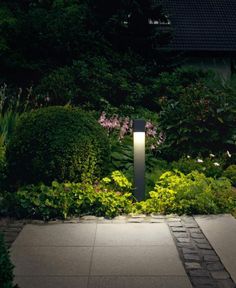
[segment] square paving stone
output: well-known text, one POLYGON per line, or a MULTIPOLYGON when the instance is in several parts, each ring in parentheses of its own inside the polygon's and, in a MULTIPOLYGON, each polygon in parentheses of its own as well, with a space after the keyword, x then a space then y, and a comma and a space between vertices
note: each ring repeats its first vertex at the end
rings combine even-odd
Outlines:
POLYGON ((31 224, 25 226, 14 243, 13 246, 92 246, 94 243, 96 228, 96 224, 66 224, 44 225, 29 225, 31 224))
POLYGON ((226 279, 228 280, 217 280, 218 286, 218 287, 223 288, 235 288, 235 285, 231 279, 226 279))
POLYGON ((210 271, 220 271, 224 269, 224 266, 219 262, 215 262, 210 263, 207 263, 207 269, 210 271))
POLYGON ((140 247, 95 247, 94 249, 92 261, 91 275, 97 275, 95 276, 104 275, 113 275, 128 276, 126 275, 135 276, 133 275, 141 276, 150 275, 154 276, 165 275, 172 275, 179 276, 186 275, 182 264, 179 258, 177 250, 174 246, 154 246, 140 247))
POLYGON ((182 247, 182 252, 185 254, 197 254, 198 253, 195 249, 183 248, 182 247))
POLYGON ((183 276, 177 277, 176 276, 170 277, 126 277, 114 276, 110 277, 106 276, 101 276, 99 277, 92 277, 89 279, 89 283, 88 288, 145 288, 168 288, 172 287, 177 288, 190 288, 192 287, 190 283, 188 278, 183 276))
POLYGON ((98 224, 95 242, 95 246, 135 246, 158 245, 174 245, 172 237, 166 224, 146 224, 142 223, 138 224, 132 224, 126 223, 128 224, 108 224, 104 225, 102 224, 98 224))
POLYGON ((199 233, 191 232, 191 236, 192 238, 203 239, 205 238, 203 234, 201 233, 199 233))
POLYGON ((188 270, 195 269, 202 269, 202 267, 200 263, 196 262, 185 262, 185 265, 186 269, 190 269, 188 270))
POLYGON ((177 241, 181 243, 190 243, 190 238, 177 238, 177 241))
POLYGON ((20 288, 69 288, 87 288, 88 282, 88 277, 82 276, 78 277, 16 277, 14 281, 14 282, 18 284, 20 288))
POLYGON ((168 222, 168 225, 171 227, 183 227, 182 223, 180 222, 168 222))
POLYGON ((204 256, 204 261, 209 262, 218 262, 219 261, 219 257, 215 255, 204 255, 203 258, 204 256))
POLYGON ((182 227, 171 227, 172 231, 175 232, 185 232, 186 234, 186 228, 182 227))
POLYGON ((225 271, 212 271, 211 274, 214 279, 218 279, 222 280, 231 278, 230 277, 229 274, 225 271))
POLYGON ((198 261, 200 261, 200 257, 196 254, 187 254, 183 253, 185 254, 183 255, 185 260, 198 261))
POLYGON ((17 276, 40 276, 44 275, 51 276, 64 276, 89 275, 89 266, 91 261, 92 251, 92 247, 26 247, 14 246, 11 250, 11 257, 12 261, 15 266, 14 274, 17 276))
POLYGON ((174 236, 177 238, 188 238, 188 234, 184 232, 173 232, 174 236))

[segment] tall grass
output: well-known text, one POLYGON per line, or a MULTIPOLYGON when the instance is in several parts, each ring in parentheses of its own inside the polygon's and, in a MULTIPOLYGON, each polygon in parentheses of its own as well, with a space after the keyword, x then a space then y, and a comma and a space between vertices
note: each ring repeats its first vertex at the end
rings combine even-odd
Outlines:
POLYGON ((9 95, 9 91, 6 84, 3 84, 0 88, 0 146, 2 150, 8 142, 12 134, 17 121, 20 115, 24 112, 29 109, 29 100, 32 89, 27 89, 27 96, 23 100, 22 93, 22 89, 19 89, 17 95, 9 95))

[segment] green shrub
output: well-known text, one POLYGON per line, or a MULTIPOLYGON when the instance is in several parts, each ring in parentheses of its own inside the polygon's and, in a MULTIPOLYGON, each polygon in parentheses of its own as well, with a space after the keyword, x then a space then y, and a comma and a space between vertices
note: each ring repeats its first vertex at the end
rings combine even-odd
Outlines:
POLYGON ((201 214, 206 214, 228 212, 232 211, 236 204, 236 198, 233 194, 231 185, 228 179, 224 179, 214 180, 213 178, 207 177, 203 174, 196 171, 186 175, 176 170, 175 172, 168 171, 164 173, 156 183, 154 190, 150 192, 150 199, 136 204, 137 210, 147 213, 156 212, 156 213, 201 214))
POLYGON ((87 180, 104 175, 107 171, 107 167, 110 157, 109 141, 105 132, 94 119, 87 113, 81 110, 68 107, 55 106, 40 109, 30 113, 24 113, 17 124, 14 135, 11 140, 6 151, 7 160, 11 182, 15 184, 29 184, 41 182, 45 183, 49 183, 54 180, 62 181, 76 181, 87 180))
POLYGON ((60 184, 54 181, 50 187, 43 184, 37 186, 33 185, 27 186, 19 190, 16 195, 18 206, 17 208, 18 216, 23 217, 38 218, 46 220, 56 218, 60 218, 64 219, 70 216, 89 214, 100 216, 113 217, 122 213, 127 213, 131 211, 132 201, 131 193, 122 193, 107 188, 107 184, 99 184, 93 185, 89 183, 66 183, 60 184))
POLYGON ((178 68, 172 72, 164 72, 160 73, 159 77, 154 80, 151 86, 152 93, 151 96, 152 106, 154 106, 149 109, 159 108, 163 101, 174 99, 177 100, 183 92, 185 88, 200 82, 205 83, 214 80, 215 76, 213 72, 209 71, 205 71, 189 66, 184 66, 179 68, 178 68))
MULTIPOLYGON (((135 105, 141 102, 145 94, 145 88, 142 82, 142 78, 136 76, 136 73, 129 68, 117 67, 117 65, 104 57, 98 56, 91 56, 87 55, 82 57, 78 60, 74 61, 72 65, 59 68, 51 72, 42 79, 36 89, 36 94, 42 95, 42 99, 46 96, 50 99, 49 103, 55 105, 60 105, 68 103, 69 101, 77 105, 87 105, 100 110, 105 103, 110 103, 113 105, 118 106, 122 104, 135 105)), ((113 54, 112 58, 116 58, 113 54)))
POLYGON ((4 240, 3 234, 1 232, 0 235, 0 282, 1 288, 13 288, 13 269, 14 267, 11 262, 10 259, 9 253, 6 247, 4 240))
POLYGON ((228 166, 226 170, 223 172, 223 176, 226 177, 231 180, 232 185, 235 186, 236 186, 236 165, 231 165, 229 166, 228 166))
POLYGON ((39 100, 42 104, 46 104, 45 99, 51 105, 64 105, 68 103, 73 101, 73 100, 76 95, 77 87, 76 89, 75 78, 72 72, 72 68, 68 67, 59 68, 43 78, 38 86, 34 92, 39 100))
POLYGON ((146 190, 146 197, 149 198, 149 192, 153 190, 156 182, 158 181, 160 177, 164 172, 168 171, 170 167, 169 167, 168 163, 164 160, 159 160, 155 158, 155 165, 153 165, 152 169, 146 172, 145 177, 145 181, 146 187, 145 192, 146 190))
POLYGON ((222 176, 223 170, 223 166, 224 164, 222 160, 210 156, 206 158, 190 158, 190 156, 186 157, 183 157, 178 160, 171 163, 171 168, 174 170, 178 170, 185 174, 188 174, 195 170, 199 172, 203 173, 208 177, 218 178, 218 177, 222 176))
POLYGON ((111 175, 111 177, 106 177, 101 180, 101 183, 104 187, 105 189, 106 185, 108 189, 111 189, 118 192, 127 192, 132 190, 132 185, 129 181, 121 171, 113 171, 111 175))
POLYGON ((166 135, 166 139, 162 147, 162 154, 169 159, 175 159, 187 154, 197 156, 200 152, 203 156, 208 155, 209 151, 215 154, 221 152, 225 152, 226 150, 235 151, 235 145, 232 141, 235 134, 236 121, 235 102, 233 97, 232 97, 223 90, 212 89, 202 84, 198 84, 185 88, 177 99, 174 99, 163 101, 160 116, 160 126, 166 135))

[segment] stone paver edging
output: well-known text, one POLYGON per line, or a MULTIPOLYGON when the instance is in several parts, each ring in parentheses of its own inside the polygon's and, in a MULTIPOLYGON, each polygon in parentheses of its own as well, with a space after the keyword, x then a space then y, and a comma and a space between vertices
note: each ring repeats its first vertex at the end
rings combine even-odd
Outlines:
POLYGON ((183 216, 184 217, 169 218, 167 217, 166 219, 176 243, 181 258, 185 268, 193 287, 200 288, 205 288, 209 287, 218 288, 234 288, 236 287, 232 279, 229 274, 226 270, 220 259, 206 238, 202 231, 193 217, 183 216))

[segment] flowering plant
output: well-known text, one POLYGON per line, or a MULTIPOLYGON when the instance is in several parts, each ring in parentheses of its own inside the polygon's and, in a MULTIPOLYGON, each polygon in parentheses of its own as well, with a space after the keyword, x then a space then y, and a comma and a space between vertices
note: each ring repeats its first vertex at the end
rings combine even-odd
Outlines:
MULTIPOLYGON (((103 111, 100 116, 100 117, 98 121, 102 127, 104 127, 107 131, 108 135, 111 137, 115 135, 115 139, 117 139, 121 142, 122 142, 125 136, 131 136, 133 132, 133 122, 129 117, 125 117, 123 118, 116 115, 109 117, 106 116, 106 112, 103 111)), ((157 150, 159 146, 160 145, 164 142, 165 138, 164 132, 160 131, 160 130, 158 126, 153 123, 149 120, 147 121, 146 122, 145 128, 146 140, 147 138, 146 144, 149 149, 153 150, 157 150)))
POLYGON ((185 156, 181 158, 177 161, 172 162, 172 169, 176 169, 186 174, 190 173, 195 170, 199 172, 203 173, 208 177, 213 177, 217 178, 222 176, 223 168, 225 164, 225 160, 221 157, 217 157, 213 154, 209 154, 209 156, 204 158, 202 157, 193 158, 189 155, 185 156))

